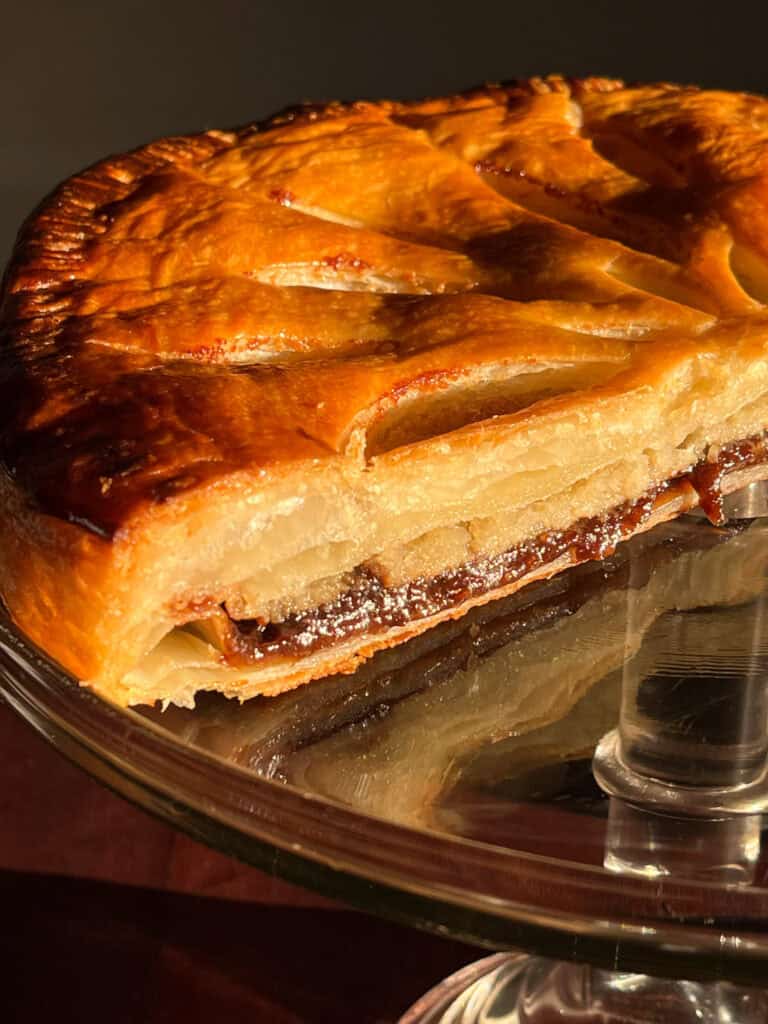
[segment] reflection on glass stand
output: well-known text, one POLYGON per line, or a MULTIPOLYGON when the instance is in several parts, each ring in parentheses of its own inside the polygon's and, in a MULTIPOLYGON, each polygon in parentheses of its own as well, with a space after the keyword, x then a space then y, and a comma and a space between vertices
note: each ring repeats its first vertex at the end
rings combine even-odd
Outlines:
MULTIPOLYGON (((768 603, 764 598, 753 601, 749 616, 728 607, 704 608, 669 617, 652 647, 643 647, 624 664, 620 724, 599 743, 593 762, 594 776, 610 800, 603 866, 610 871, 647 878, 749 885, 753 880, 760 850, 762 813, 768 809, 768 603)), ((636 1022, 748 1024, 768 1021, 768 989, 739 987, 724 981, 704 983, 665 979, 517 954, 500 954, 474 964, 428 993, 402 1019, 401 1024, 539 1024, 550 1021, 613 1024, 636 1022)), ((745 519, 768 515, 768 486, 754 485, 730 499, 730 519, 745 519)), ((630 585, 627 636, 631 635, 634 590, 630 585)))

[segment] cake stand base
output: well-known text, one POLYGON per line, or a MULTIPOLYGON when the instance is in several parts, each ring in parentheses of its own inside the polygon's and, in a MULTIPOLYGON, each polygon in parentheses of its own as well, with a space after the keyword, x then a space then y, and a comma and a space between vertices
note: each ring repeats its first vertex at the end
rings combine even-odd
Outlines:
POLYGON ((656 978, 636 973, 607 971, 580 964, 562 962, 521 954, 498 954, 472 964, 437 985, 406 1012, 398 1024, 607 1024, 724 1024, 731 1021, 740 1024, 763 1024, 768 1018, 768 990, 738 986, 722 981, 704 983, 656 978))

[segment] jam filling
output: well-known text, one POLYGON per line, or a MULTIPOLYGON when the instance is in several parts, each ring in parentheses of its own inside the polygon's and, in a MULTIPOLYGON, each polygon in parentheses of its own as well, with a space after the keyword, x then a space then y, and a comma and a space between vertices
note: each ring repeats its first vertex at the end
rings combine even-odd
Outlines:
POLYGON ((496 555, 481 557, 428 578, 420 577, 396 587, 387 587, 369 568, 358 568, 353 586, 331 602, 275 622, 230 619, 224 611, 209 621, 226 660, 231 664, 252 664, 265 658, 308 654, 356 635, 380 633, 458 607, 466 601, 511 584, 567 555, 572 563, 602 559, 612 554, 620 541, 628 537, 647 522, 665 493, 688 482, 698 492, 701 508, 715 525, 723 524, 722 481, 729 472, 768 461, 768 435, 762 434, 715 450, 687 472, 654 487, 635 500, 623 503, 604 515, 580 520, 568 529, 545 532, 496 555))
MULTIPOLYGON (((448 621, 434 627, 435 645, 425 651, 417 638, 400 646, 400 660, 392 667, 391 650, 378 653, 364 671, 328 680, 321 690, 295 704, 290 722, 242 747, 235 759, 256 771, 265 771, 272 777, 284 778, 278 764, 299 750, 325 740, 349 727, 378 721, 396 705, 418 693, 422 693, 452 680, 456 673, 535 632, 543 630, 576 613, 595 596, 618 590, 644 588, 657 570, 680 557, 685 551, 704 551, 727 542, 743 527, 740 523, 726 530, 714 530, 705 535, 697 529, 666 533, 656 542, 650 534, 646 545, 634 547, 631 554, 620 546, 615 556, 602 563, 589 562, 572 567, 553 579, 537 581, 512 595, 468 612, 459 623, 448 621)), ((283 698, 292 702, 293 693, 283 698)))

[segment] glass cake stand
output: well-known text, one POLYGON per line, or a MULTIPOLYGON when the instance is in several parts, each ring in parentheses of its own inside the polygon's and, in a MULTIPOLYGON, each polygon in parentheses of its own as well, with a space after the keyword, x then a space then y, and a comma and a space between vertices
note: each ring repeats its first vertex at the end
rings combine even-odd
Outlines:
POLYGON ((204 694, 195 709, 120 709, 78 685, 15 630, 6 617, 0 621, 0 687, 15 709, 67 756, 125 796, 221 851, 368 911, 496 950, 525 950, 488 957, 438 986, 404 1015, 403 1022, 677 1021, 767 1021, 768 958, 768 843, 760 842, 768 794, 768 528, 766 488, 755 485, 729 499, 729 525, 719 528, 692 516, 637 537, 606 561, 578 567, 375 656, 353 675, 329 678, 274 699, 239 703, 204 694))

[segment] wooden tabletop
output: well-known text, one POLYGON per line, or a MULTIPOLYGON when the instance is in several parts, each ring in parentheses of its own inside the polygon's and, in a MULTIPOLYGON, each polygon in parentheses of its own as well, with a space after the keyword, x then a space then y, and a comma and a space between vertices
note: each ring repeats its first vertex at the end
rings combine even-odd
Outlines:
POLYGON ((457 968, 484 954, 476 949, 364 915, 292 886, 202 846, 118 798, 61 757, 0 701, 0 903, 4 909, 0 930, 0 1020, 22 1024, 49 1018, 59 1023, 155 1024, 180 1021, 213 1024, 391 1024, 424 991, 457 968))

